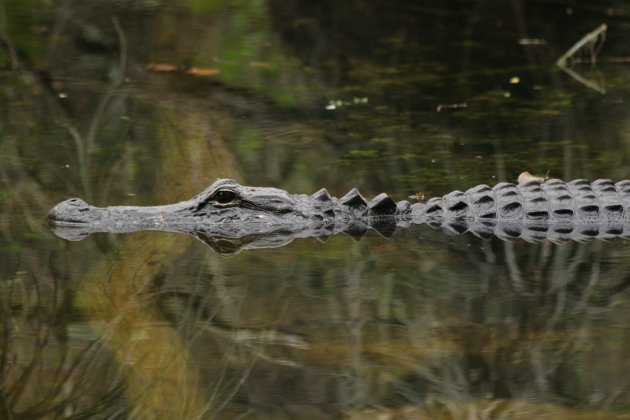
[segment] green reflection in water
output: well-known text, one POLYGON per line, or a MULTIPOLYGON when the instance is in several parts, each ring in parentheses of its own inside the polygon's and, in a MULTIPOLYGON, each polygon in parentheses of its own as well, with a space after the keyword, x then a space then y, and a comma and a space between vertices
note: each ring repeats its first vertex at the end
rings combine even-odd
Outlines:
MULTIPOLYGON (((266 417, 357 415, 459 416, 483 413, 511 416, 622 417, 626 402, 627 249, 624 243, 552 245, 506 244, 466 237, 454 238, 427 228, 398 232, 393 241, 369 236, 358 242, 340 235, 323 244, 309 238, 281 249, 246 252, 224 261, 190 238, 152 234, 94 237, 74 245, 51 238, 41 222, 48 208, 63 197, 92 195, 97 204, 158 204, 191 197, 220 175, 309 194, 324 186, 339 196, 356 184, 370 197, 383 189, 399 199, 416 192, 434 194, 516 176, 521 170, 558 175, 627 177, 628 134, 625 67, 605 68, 610 96, 589 93, 546 65, 565 39, 538 51, 531 64, 517 63, 516 36, 504 17, 500 36, 495 34, 498 10, 477 11, 434 5, 417 17, 410 5, 395 12, 395 26, 389 13, 364 13, 351 8, 372 6, 368 1, 335 5, 341 23, 330 31, 318 16, 303 16, 299 7, 289 19, 271 22, 289 7, 271 8, 272 2, 190 2, 190 10, 159 8, 145 14, 117 8, 130 47, 128 81, 111 88, 118 64, 117 48, 102 42, 85 45, 85 21, 97 26, 107 39, 116 39, 109 17, 74 5, 86 20, 68 14, 68 27, 60 31, 46 70, 52 77, 48 82, 24 60, 21 73, 2 72, 0 145, 2 195, 0 271, 3 283, 22 293, 10 296, 2 289, 4 361, 20 360, 2 379, 31 366, 58 366, 62 348, 84 348, 86 340, 102 338, 81 357, 67 351, 67 360, 79 360, 72 384, 56 372, 42 371, 43 381, 22 389, 49 388, 66 409, 80 396, 84 407, 112 406, 111 415, 215 413, 225 404, 225 417, 254 412, 266 417), (144 66, 161 61, 223 71, 215 77, 151 73, 144 66), (321 54, 285 34, 282 22, 293 28, 310 28, 323 39, 321 54), (86 134, 107 92, 113 93, 90 142, 86 134), (36 340, 52 324, 60 344, 36 340), (86 153, 79 154, 72 133, 78 133, 86 153), (122 378, 127 393, 115 392, 122 378), (436 31, 433 21, 449 30, 436 31), (520 84, 508 83, 518 73, 520 84), (334 56, 337 47, 348 57, 334 56)), ((32 31, 33 17, 19 25, 19 15, 35 10, 34 2, 6 3, 13 45, 38 64, 54 25, 32 31)), ((52 407, 30 398, 38 393, 13 391, 17 408, 52 407)), ((588 20, 561 24, 558 36, 579 37, 588 20)), ((527 15, 541 32, 554 35, 545 16, 527 15)), ((626 42, 611 43, 613 51, 625 51, 626 42)))
MULTIPOLYGON (((178 330, 167 323, 151 303, 153 282, 164 265, 177 258, 189 248, 189 239, 179 235, 155 235, 146 233, 126 236, 109 251, 110 255, 92 265, 77 294, 78 305, 102 327, 97 330, 121 366, 129 405, 130 416, 158 416, 166 418, 192 418, 211 416, 222 404, 202 396, 203 392, 186 343, 181 341, 178 330)), ((218 160, 216 156, 225 153, 218 146, 208 147, 205 142, 209 127, 202 114, 189 107, 185 109, 157 108, 160 124, 156 130, 160 161, 154 168, 162 168, 156 186, 154 200, 165 202, 178 193, 190 197, 204 186, 203 181, 220 173, 234 173, 229 159, 218 160), (186 175, 199 181, 182 184, 181 177, 186 175)))

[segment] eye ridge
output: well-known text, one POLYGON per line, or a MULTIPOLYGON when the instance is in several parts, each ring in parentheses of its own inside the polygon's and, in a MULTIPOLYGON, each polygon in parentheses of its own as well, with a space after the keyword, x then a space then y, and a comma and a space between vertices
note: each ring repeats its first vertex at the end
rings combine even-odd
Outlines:
POLYGON ((212 200, 217 202, 220 204, 227 204, 231 202, 236 198, 236 194, 234 191, 228 190, 221 190, 217 192, 212 196, 212 200))

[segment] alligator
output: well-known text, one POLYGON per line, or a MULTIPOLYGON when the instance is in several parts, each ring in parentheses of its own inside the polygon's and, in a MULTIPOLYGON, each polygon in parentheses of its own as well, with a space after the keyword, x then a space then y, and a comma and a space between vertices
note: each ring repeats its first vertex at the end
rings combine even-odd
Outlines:
POLYGON ((311 195, 292 194, 277 188, 243 186, 231 179, 220 179, 192 199, 173 204, 157 206, 125 206, 95 207, 76 197, 57 204, 48 215, 55 233, 66 240, 80 240, 95 232, 111 232, 118 233, 149 230, 188 233, 205 242, 221 255, 232 255, 244 248, 265 248, 282 246, 296 238, 312 237, 325 238, 340 232, 359 238, 370 228, 389 238, 397 227, 407 227, 412 224, 425 224, 460 234, 468 232, 483 238, 495 237, 505 240, 521 239, 530 242, 549 240, 556 243, 597 239, 630 238, 630 179, 614 183, 608 179, 590 181, 579 179, 567 182, 557 179, 536 179, 520 183, 501 182, 492 187, 480 184, 464 192, 454 191, 442 197, 432 198, 425 202, 395 201, 384 192, 368 201, 354 188, 341 198, 332 197, 325 188, 311 195))

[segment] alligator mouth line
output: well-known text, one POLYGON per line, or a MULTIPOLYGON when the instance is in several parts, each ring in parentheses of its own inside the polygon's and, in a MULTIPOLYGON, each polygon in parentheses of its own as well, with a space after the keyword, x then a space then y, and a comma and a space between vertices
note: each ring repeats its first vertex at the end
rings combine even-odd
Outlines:
POLYGON ((89 223, 85 221, 80 220, 64 219, 58 219, 54 217, 49 217, 48 219, 50 223, 60 226, 76 226, 78 227, 83 226, 87 226, 89 223))
POLYGON ((267 208, 260 205, 254 202, 242 199, 241 200, 241 207, 260 211, 270 215, 274 211, 283 214, 290 213, 292 210, 292 208, 280 209, 275 209, 272 207, 267 208))

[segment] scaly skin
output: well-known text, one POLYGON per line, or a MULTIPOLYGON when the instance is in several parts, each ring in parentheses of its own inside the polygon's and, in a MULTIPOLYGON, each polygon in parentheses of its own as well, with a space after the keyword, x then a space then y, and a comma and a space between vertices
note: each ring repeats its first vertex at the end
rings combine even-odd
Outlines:
POLYGON ((395 202, 384 193, 367 202, 355 188, 339 199, 331 197, 324 188, 311 196, 290 194, 280 189, 242 186, 232 180, 221 179, 192 199, 171 205, 147 207, 117 206, 102 208, 92 206, 77 198, 61 202, 50 211, 49 216, 58 235, 70 240, 79 240, 94 232, 131 232, 141 230, 172 231, 192 234, 215 248, 233 244, 235 249, 280 246, 298 237, 326 237, 342 231, 358 237, 370 227, 389 237, 397 226, 426 223, 434 227, 442 227, 458 233, 469 232, 481 237, 496 236, 502 239, 521 238, 528 241, 550 240, 558 242, 570 240, 607 239, 627 236, 630 231, 630 181, 621 181, 615 184, 609 180, 586 181, 576 180, 567 183, 554 179, 543 182, 535 181, 520 184, 500 183, 491 188, 486 185, 477 186, 464 192, 456 191, 424 203, 395 202))
POLYGON ((505 240, 519 238, 529 241, 537 241, 547 239, 557 242, 572 240, 581 241, 592 239, 611 239, 615 237, 627 238, 630 233, 630 181, 626 180, 615 183, 609 180, 588 181, 579 179, 566 183, 557 179, 551 179, 544 182, 532 181, 520 184, 500 183, 491 188, 485 185, 476 186, 464 192, 454 191, 440 198, 430 199, 427 203, 412 206, 412 220, 414 224, 426 223, 435 227, 445 227, 460 233, 468 231, 483 237, 493 235, 505 240))

